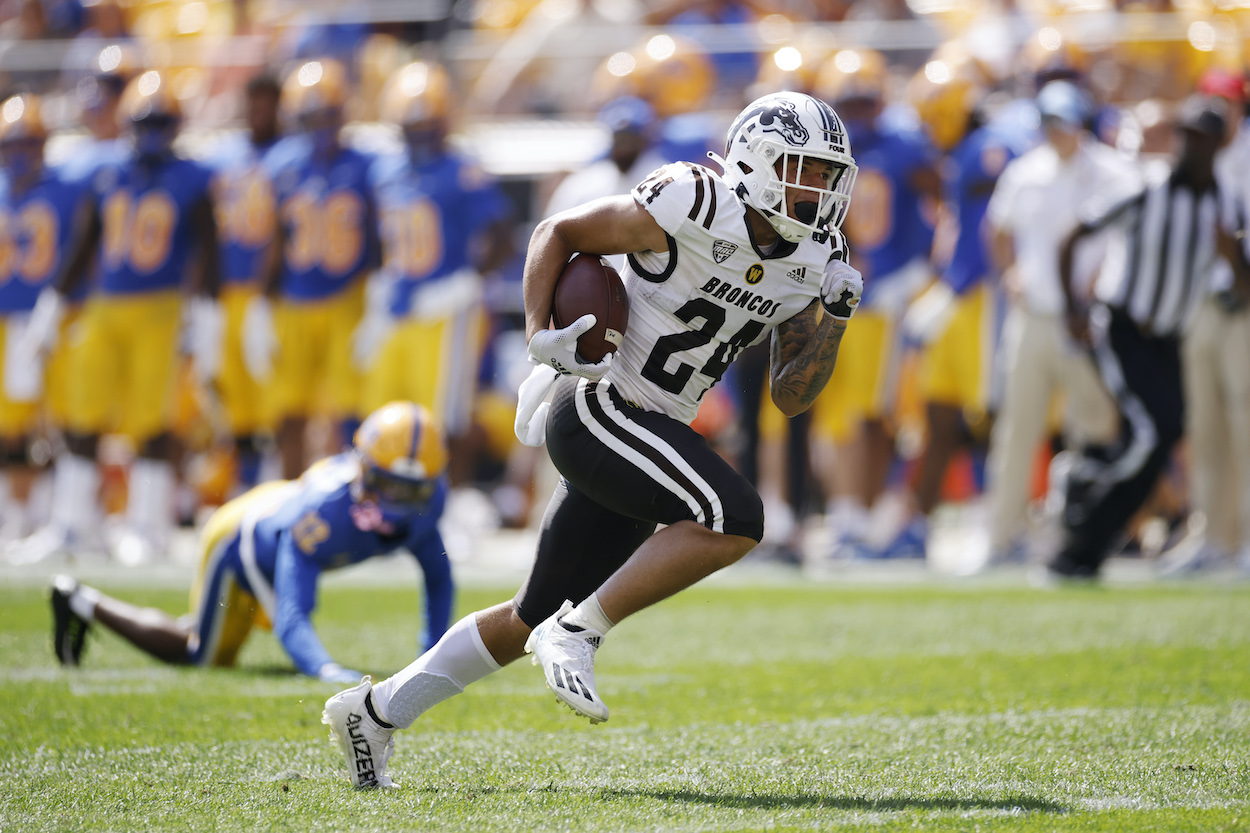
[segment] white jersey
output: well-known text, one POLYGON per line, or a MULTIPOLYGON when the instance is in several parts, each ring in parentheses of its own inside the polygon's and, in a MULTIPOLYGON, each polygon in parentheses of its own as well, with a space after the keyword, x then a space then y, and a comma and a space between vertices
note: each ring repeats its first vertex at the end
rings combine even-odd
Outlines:
POLYGON ((623 277, 631 305, 627 332, 606 378, 633 405, 662 413, 688 424, 694 419, 701 399, 743 349, 764 339, 775 326, 797 314, 819 297, 824 268, 833 259, 846 260, 846 246, 838 231, 819 241, 814 235, 792 245, 782 240, 772 256, 762 254, 752 239, 746 216, 747 206, 717 174, 702 166, 679 162, 658 169, 634 189, 633 195, 668 235, 668 251, 631 253, 623 277))

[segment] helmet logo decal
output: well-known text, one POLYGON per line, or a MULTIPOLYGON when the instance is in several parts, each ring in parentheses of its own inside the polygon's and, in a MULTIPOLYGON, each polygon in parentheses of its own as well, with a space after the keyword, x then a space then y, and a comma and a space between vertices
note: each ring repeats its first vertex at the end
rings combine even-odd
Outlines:
MULTIPOLYGON (((810 133, 800 121, 794 103, 785 99, 773 98, 758 106, 742 112, 729 132, 733 135, 747 122, 756 116, 764 132, 772 132, 780 135, 791 145, 802 145, 809 141, 810 133)), ((743 135, 742 140, 747 140, 743 135)))
POLYGON ((760 123, 767 132, 775 132, 781 134, 790 144, 799 145, 806 144, 810 138, 809 132, 799 121, 797 111, 794 104, 789 101, 782 100, 772 106, 766 107, 760 118, 760 123))

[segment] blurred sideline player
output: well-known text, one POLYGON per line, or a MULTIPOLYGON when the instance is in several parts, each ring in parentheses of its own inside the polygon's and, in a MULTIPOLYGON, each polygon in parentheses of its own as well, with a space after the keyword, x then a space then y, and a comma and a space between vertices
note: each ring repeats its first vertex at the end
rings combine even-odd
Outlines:
POLYGON ((440 430, 427 411, 411 402, 394 402, 376 411, 359 428, 351 450, 315 464, 297 481, 270 481, 225 504, 210 517, 200 536, 200 561, 190 600, 192 613, 178 620, 155 608, 138 608, 77 583, 69 576, 57 576, 53 583, 54 653, 63 665, 79 665, 86 632, 95 621, 165 663, 231 667, 254 624, 272 629, 301 673, 330 682, 354 682, 361 675, 334 662, 309 621, 316 606, 320 574, 405 548, 414 555, 424 575, 425 626, 418 642, 424 651, 436 642, 447 628, 453 601, 453 576, 436 526, 446 500, 446 452, 440 430))
POLYGON ((984 420, 989 402, 990 367, 995 343, 997 308, 994 287, 986 282, 991 272, 983 226, 988 201, 1006 164, 1025 149, 1026 140, 1014 126, 987 121, 981 107, 982 91, 970 60, 932 60, 914 76, 912 94, 919 112, 939 149, 949 153, 944 166, 944 213, 936 236, 942 237, 941 223, 947 223, 954 240, 939 279, 910 305, 902 324, 913 339, 925 345, 920 392, 925 403, 927 440, 920 460, 918 478, 909 496, 911 516, 891 543, 871 555, 889 558, 921 558, 925 557, 929 515, 938 503, 948 462, 967 439, 970 421, 984 420))
POLYGON ((689 426, 703 398, 745 346, 773 335, 772 397, 789 416, 807 409, 833 373, 839 343, 858 302, 863 282, 847 263, 839 228, 856 171, 840 120, 829 106, 801 93, 780 93, 759 99, 743 110, 728 133, 724 179, 709 168, 680 162, 661 168, 627 196, 604 198, 540 222, 528 247, 524 278, 528 351, 536 365, 521 395, 515 426, 518 437, 531 446, 543 443, 564 477, 547 510, 530 577, 514 599, 460 619, 439 643, 398 674, 374 686, 369 678, 329 699, 322 717, 348 762, 349 778, 358 787, 394 786, 386 768, 396 729, 529 651, 558 699, 595 723, 610 716, 595 690, 594 655, 613 625, 742 558, 763 536, 764 516, 759 494, 689 426), (574 252, 631 253, 624 283, 631 301, 629 328, 618 352, 593 365, 576 359, 576 337, 593 323, 590 315, 562 330, 548 330, 555 281, 574 252), (814 279, 801 285, 787 275, 799 268, 809 269, 814 279), (538 404, 555 384, 550 411, 538 404))
POLYGON ((126 44, 111 44, 102 48, 93 60, 91 75, 78 83, 76 90, 81 111, 81 121, 90 137, 73 144, 63 160, 58 161, 58 167, 66 178, 85 181, 103 165, 118 162, 126 157, 128 149, 118 112, 123 94, 129 82, 142 71, 138 56, 133 48, 126 44))
MULTIPOLYGON (((1185 430, 1189 448, 1192 511, 1187 537, 1160 559, 1160 572, 1166 576, 1225 566, 1236 555, 1243 573, 1250 573, 1250 287, 1237 284, 1236 272, 1226 260, 1220 260, 1193 319, 1183 333, 1181 353, 1185 400, 1185 430)), ((1216 177, 1222 198, 1225 230, 1240 240, 1234 248, 1243 268, 1250 267, 1250 241, 1245 236, 1247 220, 1250 216, 1250 122, 1246 122, 1244 77, 1222 70, 1210 70, 1199 80, 1198 91, 1223 98, 1229 105, 1231 139, 1216 157, 1216 177)))
POLYGON ((445 68, 422 60, 400 68, 383 90, 382 117, 402 129, 404 152, 377 160, 373 172, 373 186, 381 224, 383 267, 370 285, 370 309, 353 336, 354 361, 365 374, 361 410, 368 411, 393 398, 411 399, 433 411, 447 432, 451 453, 450 481, 457 487, 473 479, 474 461, 469 441, 479 364, 488 324, 483 299, 482 274, 498 268, 511 253, 511 206, 501 191, 476 163, 446 146, 454 92, 445 68))
POLYGON ((844 225, 853 263, 864 276, 865 290, 854 333, 839 352, 838 385, 819 398, 813 408, 817 436, 835 444, 835 463, 818 467, 830 496, 826 519, 831 535, 832 554, 840 556, 857 554, 868 532, 869 511, 884 490, 894 457, 894 444, 888 423, 894 407, 901 352, 898 323, 909 302, 930 282, 928 260, 933 240, 932 216, 942 195, 936 148, 923 134, 894 126, 881 116, 886 103, 887 68, 882 54, 871 50, 843 49, 826 60, 816 76, 814 94, 834 106, 846 123, 859 169, 856 181, 856 205, 844 225))
POLYGON ((260 280, 267 263, 276 228, 276 206, 267 164, 279 142, 279 110, 281 86, 272 76, 261 74, 250 79, 246 86, 245 115, 248 131, 228 139, 211 160, 215 171, 213 183, 214 202, 217 210, 222 279, 220 298, 224 319, 221 364, 216 385, 234 443, 234 488, 242 492, 258 483, 261 464, 261 432, 273 428, 265 388, 249 372, 243 353, 243 326, 245 310, 258 293, 260 280))
MULTIPOLYGON (((995 369, 1002 381, 989 448, 988 467, 989 565, 1024 560, 1031 550, 1024 534, 1029 485, 1039 444, 1051 419, 1053 400, 1062 394, 1064 409, 1053 428, 1071 449, 1109 442, 1118 432, 1119 415, 1114 401, 1106 391, 1091 356, 1070 338, 1064 320, 1064 296, 1059 280, 1059 245, 1064 235, 1097 203, 1110 204, 1135 191, 1140 176, 1135 163, 1086 132, 1094 113, 1092 99, 1072 82, 1058 79, 1041 88, 1034 103, 1042 119, 1043 142, 1006 166, 987 209, 990 253, 1009 300, 995 369)), ((1107 251, 1106 235, 1083 242, 1077 273, 1077 293, 1083 303, 1091 297, 1097 270, 1107 251)))
MULTIPOLYGON (((627 193, 648 174, 669 161, 659 151, 656 145, 658 118, 654 107, 644 99, 636 96, 620 96, 609 101, 601 107, 595 119, 610 131, 611 139, 608 151, 604 156, 569 174, 556 186, 543 214, 547 217, 601 197, 627 193)), ((623 258, 613 259, 619 265, 624 263, 623 258)))
POLYGON ((716 143, 715 132, 722 128, 719 117, 705 111, 717 87, 716 68, 704 48, 692 39, 669 33, 661 33, 652 36, 631 51, 613 54, 596 70, 591 82, 592 94, 599 103, 625 96, 637 97, 649 102, 658 117, 655 147, 664 160, 682 160, 701 163, 716 143))
POLYGON ((48 134, 42 116, 42 100, 29 94, 9 98, 0 107, 0 238, 0 380, 4 381, 0 389, 0 548, 31 532, 28 503, 36 471, 29 457, 45 392, 44 362, 39 358, 18 348, 39 293, 55 275, 70 237, 81 189, 45 166, 44 153, 48 134))
MULTIPOLYGON (((88 130, 85 138, 62 147, 58 158, 54 163, 59 176, 77 185, 85 194, 99 169, 121 164, 130 154, 130 140, 122 134, 122 125, 118 112, 125 86, 142 70, 135 51, 127 44, 111 44, 102 48, 94 58, 92 75, 77 84, 82 124, 88 130)), ((47 415, 51 425, 62 432, 68 424, 72 407, 71 399, 77 386, 75 374, 80 363, 75 354, 83 349, 83 341, 77 337, 84 301, 100 280, 101 258, 98 252, 88 269, 88 277, 66 296, 66 304, 52 345, 38 345, 46 351, 46 394, 47 415)), ((55 459, 55 467, 79 468, 80 461, 60 448, 55 459)))
POLYGON ((308 417, 325 408, 337 423, 343 444, 348 444, 359 419, 361 376, 353 361, 351 338, 364 313, 364 276, 378 265, 379 251, 376 209, 369 179, 371 156, 341 144, 348 84, 345 68, 329 59, 305 62, 287 77, 282 91, 283 107, 297 121, 299 134, 284 142, 273 158, 271 172, 278 209, 277 234, 260 295, 249 304, 244 323, 245 357, 254 377, 270 385, 284 477, 294 478, 308 465, 305 436, 308 417))
POLYGON ((17 561, 36 561, 54 553, 91 544, 98 531, 96 455, 101 434, 115 430, 131 438, 137 455, 130 469, 123 531, 112 543, 113 555, 124 563, 140 563, 167 549, 173 525, 174 472, 171 462, 171 411, 184 290, 188 277, 194 277, 199 296, 193 300, 191 341, 197 367, 206 378, 214 372, 221 329, 215 298, 218 281, 216 228, 209 189, 210 171, 203 165, 177 156, 172 147, 181 123, 181 110, 164 74, 150 70, 130 82, 118 111, 134 144, 123 164, 103 166, 94 177, 77 224, 73 245, 52 285, 41 293, 31 327, 36 344, 49 344, 66 300, 87 277, 93 258, 99 253, 102 263, 99 284, 84 304, 73 373, 75 388, 64 432, 68 455, 59 462, 55 473, 53 518, 48 526, 18 546, 17 561))

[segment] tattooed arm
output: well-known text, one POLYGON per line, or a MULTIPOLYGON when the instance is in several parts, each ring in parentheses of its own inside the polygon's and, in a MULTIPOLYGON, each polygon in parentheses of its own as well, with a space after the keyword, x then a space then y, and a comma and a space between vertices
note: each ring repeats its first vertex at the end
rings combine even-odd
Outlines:
POLYGON ((831 376, 847 322, 828 314, 822 307, 819 299, 814 299, 804 310, 777 326, 772 335, 770 353, 770 391, 773 402, 788 417, 793 417, 807 410, 824 388, 831 376))

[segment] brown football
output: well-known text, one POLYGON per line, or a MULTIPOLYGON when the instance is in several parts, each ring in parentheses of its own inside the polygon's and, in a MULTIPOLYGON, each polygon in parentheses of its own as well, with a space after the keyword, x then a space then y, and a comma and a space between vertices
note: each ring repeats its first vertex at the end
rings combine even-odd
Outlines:
POLYGON ((590 313, 596 315, 596 324, 578 338, 578 354, 583 361, 598 362, 608 353, 616 351, 621 344, 628 325, 629 301, 624 285, 617 271, 604 259, 596 255, 582 253, 574 256, 565 266, 557 282, 553 299, 552 318, 557 329, 566 327, 583 315, 590 313))

